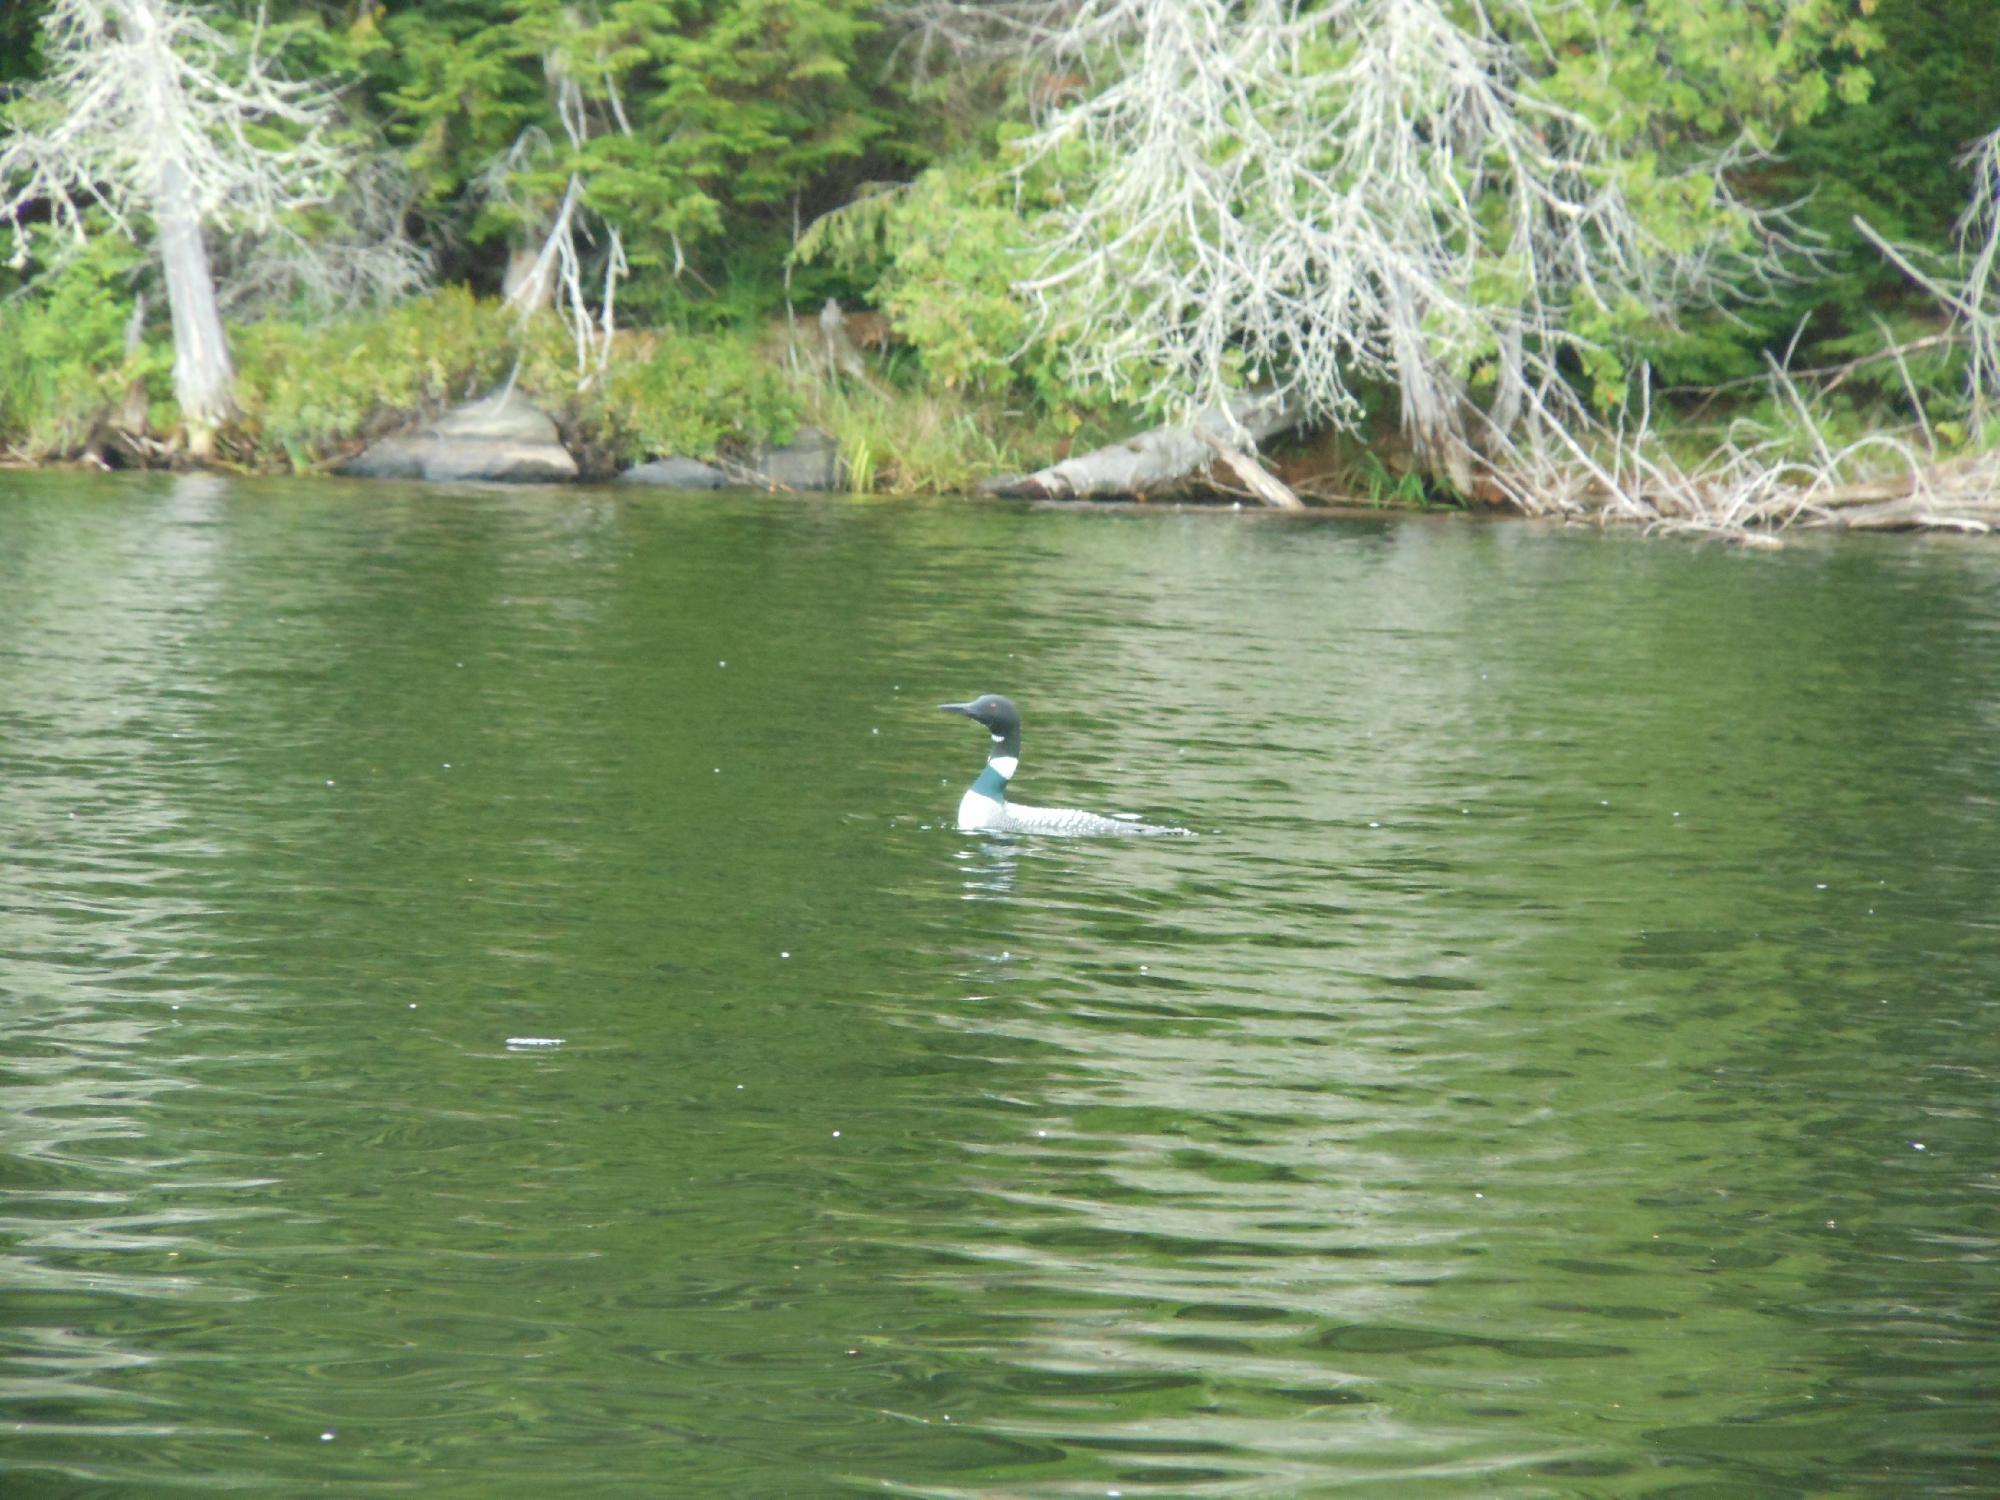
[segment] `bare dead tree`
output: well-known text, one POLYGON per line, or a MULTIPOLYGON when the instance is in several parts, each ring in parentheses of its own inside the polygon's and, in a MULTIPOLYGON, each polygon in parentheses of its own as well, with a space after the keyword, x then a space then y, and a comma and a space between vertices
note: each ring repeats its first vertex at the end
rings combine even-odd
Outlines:
POLYGON ((34 205, 44 205, 56 224, 80 240, 89 232, 89 209, 98 207, 118 231, 140 240, 150 219, 166 283, 175 341, 174 389, 198 452, 233 411, 233 374, 204 232, 271 229, 297 209, 327 201, 346 172, 347 154, 331 136, 332 97, 321 84, 283 77, 263 48, 262 17, 246 43, 229 38, 180 0, 56 0, 44 21, 48 74, 14 109, 15 131, 0 143, 0 216, 15 228, 17 262, 30 254, 21 216, 34 205))
POLYGON ((904 33, 899 49, 918 78, 927 78, 943 69, 1001 60, 1078 57, 1098 52, 1131 32, 1137 13, 1131 6, 1103 6, 1091 0, 907 0, 886 7, 891 20, 904 33))
POLYGON ((1579 305, 1634 306, 1663 318, 1747 275, 1777 275, 1781 244, 1727 188, 1729 170, 1756 153, 1743 139, 1683 165, 1690 202, 1711 191, 1708 231, 1663 238, 1624 189, 1627 147, 1535 86, 1557 63, 1536 25, 1538 0, 1067 0, 977 6, 917 0, 901 9, 916 45, 933 53, 1022 46, 1094 83, 1022 142, 1026 166, 1086 160, 1082 187, 1056 215, 1042 264, 1018 284, 1062 337, 1080 377, 1146 393, 1174 412, 1221 410, 1246 372, 1274 382, 1315 417, 1346 423, 1359 415, 1358 387, 1381 380, 1399 392, 1403 422, 1416 444, 1462 477, 1473 439, 1510 432, 1522 418, 1568 419, 1575 406, 1557 363, 1588 345, 1573 315, 1579 305), (1468 399, 1475 377, 1492 385, 1483 405, 1468 399))
POLYGON ((225 312, 233 318, 254 316, 270 308, 299 307, 321 316, 347 313, 363 307, 391 305, 423 290, 432 278, 433 256, 410 238, 405 225, 415 193, 410 178, 395 156, 386 152, 358 157, 332 199, 307 222, 292 214, 263 231, 220 235, 215 250, 219 295, 225 312))
MULTIPOLYGON (((589 211, 585 204, 586 179, 574 171, 542 234, 540 247, 509 270, 507 300, 524 318, 552 299, 575 343, 579 385, 586 385, 602 374, 610 361, 615 337, 617 288, 629 272, 621 226, 589 211), (594 301, 585 277, 586 246, 601 233, 604 243, 601 278, 594 301)), ((543 61, 558 119, 573 153, 581 151, 589 140, 613 130, 628 136, 633 133, 613 71, 600 55, 597 61, 604 98, 602 110, 593 110, 575 70, 558 52, 551 52, 543 61)), ((551 150, 550 137, 538 127, 530 127, 480 177, 482 191, 524 218, 529 215, 515 185, 522 170, 551 150)), ((685 264, 679 239, 672 237, 676 274, 685 264)), ((570 25, 581 27, 580 16, 566 12, 570 25)))
POLYGON ((1983 412, 2000 377, 2000 129, 1978 140, 1960 161, 1972 172, 1973 184, 1968 204, 1955 226, 1957 264, 1941 265, 1936 254, 1892 242, 1862 216, 1854 216, 1853 225, 1893 264, 1935 300, 1950 319, 1949 341, 1963 340, 1969 348, 1968 395, 1975 412, 1983 412))
POLYGON ((1972 353, 1970 377, 1974 408, 1983 407, 1993 389, 2000 384, 2000 129, 1980 139, 1964 159, 1973 171, 1973 187, 1969 203, 1957 226, 1965 274, 1953 300, 1968 332, 1972 353))

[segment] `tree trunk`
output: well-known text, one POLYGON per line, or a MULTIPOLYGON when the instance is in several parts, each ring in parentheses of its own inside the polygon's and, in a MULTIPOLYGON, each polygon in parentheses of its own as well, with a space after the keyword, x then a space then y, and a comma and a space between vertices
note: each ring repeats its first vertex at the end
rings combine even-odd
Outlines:
POLYGON ((191 447, 201 454, 209 448, 214 430, 234 414, 234 372, 216 299, 213 279, 196 208, 181 164, 170 160, 160 170, 154 210, 170 309, 175 351, 174 376, 176 398, 188 427, 191 447))
MULTIPOLYGON (((191 449, 198 457, 208 456, 214 430, 233 414, 234 373, 216 300, 213 277, 202 233, 197 184, 181 156, 169 145, 157 158, 151 205, 167 289, 175 349, 174 382, 191 449)), ((139 45, 133 85, 148 102, 148 113, 167 144, 174 140, 174 126, 185 124, 188 113, 171 47, 168 27, 159 0, 120 0, 115 9, 128 36, 139 45)))
POLYGON ((828 383, 833 384, 843 375, 848 376, 876 395, 884 395, 882 388, 871 377, 860 353, 847 328, 848 319, 837 300, 829 296, 820 313, 819 318, 828 383))
POLYGON ((554 306, 555 270, 553 261, 545 261, 537 248, 515 247, 510 250, 502 282, 502 301, 524 313, 536 313, 554 306))

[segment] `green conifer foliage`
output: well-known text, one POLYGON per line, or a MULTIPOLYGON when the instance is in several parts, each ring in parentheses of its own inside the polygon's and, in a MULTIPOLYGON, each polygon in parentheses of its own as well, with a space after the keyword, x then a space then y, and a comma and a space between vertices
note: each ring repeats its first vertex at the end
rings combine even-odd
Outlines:
POLYGON ((1820 287, 1850 316, 1871 293, 1902 280, 1852 228, 1851 218, 1859 213, 1891 240, 1941 252, 1949 244, 1954 223, 1965 210, 1971 179, 1960 160, 1977 139, 2000 125, 2000 6, 1989 0, 1879 0, 1874 13, 1884 44, 1870 59, 1872 83, 1865 99, 1841 102, 1784 141, 1789 185, 1811 194, 1803 214, 1831 243, 1834 277, 1820 287))
POLYGON ((38 41, 43 5, 30 2, 0 6, 0 84, 32 76, 39 66, 38 41))
POLYGON ((583 183, 583 206, 621 229, 633 268, 679 271, 686 261, 713 283, 733 251, 772 225, 788 229, 795 195, 812 211, 835 197, 869 152, 892 133, 893 112, 862 85, 874 29, 861 0, 427 0, 383 6, 369 60, 433 205, 459 211, 468 240, 477 246, 506 231, 531 237, 574 175, 583 183), (566 121, 559 99, 566 79, 577 103, 566 121), (497 164, 505 190, 493 192, 497 164))
MULTIPOLYGON (((1733 308, 1730 319, 1691 319, 1681 337, 1665 340, 1652 352, 1666 381, 1703 384, 1757 376, 1764 368, 1763 350, 1794 346, 1795 365, 1821 367, 1879 349, 1884 318, 1892 336, 1905 342, 1938 330, 1940 309, 1854 227, 1857 215, 1932 266, 1950 255, 1955 220, 1965 211, 1972 181, 1960 158, 1977 139, 2000 124, 2000 7, 1987 0, 1870 0, 1863 8, 1880 41, 1867 52, 1865 88, 1839 87, 1811 119, 1793 122, 1777 140, 1777 158, 1751 187, 1767 203, 1789 203, 1815 257, 1766 300, 1733 308)), ((1907 361, 1907 371, 1922 384, 1955 385, 1958 353, 1943 341, 1925 341, 1907 361)), ((1864 365, 1842 385, 1847 399, 1903 395, 1903 369, 1884 359, 1864 365)))

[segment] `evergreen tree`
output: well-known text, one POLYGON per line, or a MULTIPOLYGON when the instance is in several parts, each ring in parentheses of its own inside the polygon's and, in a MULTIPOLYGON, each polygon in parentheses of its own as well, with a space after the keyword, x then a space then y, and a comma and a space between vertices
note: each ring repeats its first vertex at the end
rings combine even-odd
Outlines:
POLYGON ((894 115, 861 81, 874 29, 865 0, 595 0, 430 0, 384 6, 370 64, 434 210, 451 217, 473 245, 544 236, 575 182, 582 207, 616 229, 635 268, 676 273, 695 261, 712 273, 748 231, 789 213, 793 198, 825 200, 827 182, 851 171, 893 131, 894 115))
POLYGON ((0 8, 0 85, 31 76, 38 70, 40 30, 44 7, 29 0, 0 8))

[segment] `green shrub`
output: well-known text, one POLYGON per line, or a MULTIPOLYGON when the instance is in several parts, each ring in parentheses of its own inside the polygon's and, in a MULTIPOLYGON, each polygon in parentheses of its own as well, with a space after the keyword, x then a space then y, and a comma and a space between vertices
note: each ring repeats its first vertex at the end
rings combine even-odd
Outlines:
POLYGON ((663 333, 634 340, 635 349, 613 363, 599 392, 578 403, 577 416, 583 442, 594 440, 616 465, 667 454, 706 458, 730 449, 742 450, 763 441, 785 443, 796 433, 802 403, 780 369, 763 357, 745 337, 726 333, 692 336, 663 333))
POLYGON ((1069 407, 1053 412, 1014 403, 1014 393, 931 387, 863 389, 842 383, 819 386, 808 395, 807 415, 832 435, 846 462, 851 489, 899 494, 968 492, 995 476, 1038 469, 1073 451, 1084 451, 1110 441, 1130 423, 1113 427, 1096 419, 1081 420, 1069 407))
POLYGON ((1015 183, 995 159, 977 157, 924 172, 910 185, 869 195, 818 220, 799 241, 800 260, 822 259, 873 282, 873 297, 918 356, 928 383, 946 391, 1025 398, 1070 429, 1115 411, 1120 393, 1082 386, 1070 378, 1062 335, 1044 326, 1015 283, 1037 265, 1037 237, 1054 188, 1038 181, 1015 183))
POLYGON ((35 460, 76 455, 83 450, 101 421, 120 401, 134 379, 142 380, 148 397, 164 399, 171 384, 171 352, 157 343, 145 344, 128 358, 125 347, 126 328, 135 307, 130 288, 141 255, 113 236, 100 237, 0 306, 0 441, 35 460))
POLYGON ((471 399, 499 384, 544 335, 524 336, 516 318, 496 302, 481 302, 461 288, 435 292, 386 311, 313 325, 273 321, 235 328, 230 332, 238 370, 236 394, 241 416, 231 433, 234 451, 252 466, 308 469, 338 455, 343 448, 459 401, 471 399))

